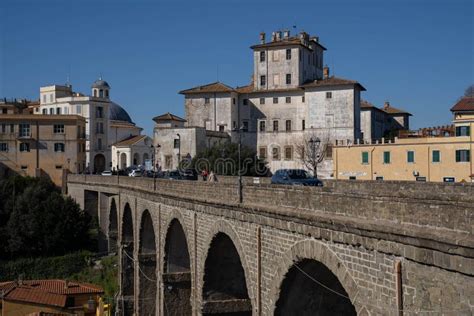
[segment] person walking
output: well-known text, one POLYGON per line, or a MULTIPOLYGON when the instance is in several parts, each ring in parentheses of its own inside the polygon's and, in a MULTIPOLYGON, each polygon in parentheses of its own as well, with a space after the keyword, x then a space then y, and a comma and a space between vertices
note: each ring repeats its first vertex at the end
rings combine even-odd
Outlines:
POLYGON ((204 169, 201 174, 202 178, 203 181, 207 181, 208 179, 208 174, 207 169, 204 169))

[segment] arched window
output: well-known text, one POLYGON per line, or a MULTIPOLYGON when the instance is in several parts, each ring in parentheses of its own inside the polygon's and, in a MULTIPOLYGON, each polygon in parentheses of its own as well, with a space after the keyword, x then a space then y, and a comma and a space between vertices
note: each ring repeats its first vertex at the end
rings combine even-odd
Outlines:
POLYGON ((93 91, 93 96, 96 97, 97 97, 97 91, 95 88, 93 91))
POLYGON ((109 91, 107 90, 105 90, 105 95, 108 99, 109 95, 109 91))
POLYGON ((100 89, 99 92, 99 97, 103 98, 104 94, 103 96, 103 89, 100 89))

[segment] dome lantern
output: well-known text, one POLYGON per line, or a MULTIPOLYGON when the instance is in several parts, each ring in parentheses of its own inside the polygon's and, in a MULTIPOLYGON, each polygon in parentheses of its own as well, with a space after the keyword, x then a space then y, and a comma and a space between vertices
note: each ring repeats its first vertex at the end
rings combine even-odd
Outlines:
POLYGON ((111 88, 109 84, 100 76, 98 80, 95 81, 92 85, 92 96, 106 99, 108 100, 110 96, 109 92, 111 88))

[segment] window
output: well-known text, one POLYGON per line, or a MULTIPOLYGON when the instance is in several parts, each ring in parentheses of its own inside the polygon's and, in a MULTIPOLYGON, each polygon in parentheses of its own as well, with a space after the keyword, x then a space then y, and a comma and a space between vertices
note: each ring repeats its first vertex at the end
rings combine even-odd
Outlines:
POLYGON ((470 150, 456 150, 456 162, 469 162, 470 160, 470 150))
POLYGON ((279 160, 280 158, 280 151, 278 147, 274 147, 273 149, 272 147, 272 156, 273 160, 279 160))
POLYGON ((28 169, 28 166, 24 165, 21 165, 21 169, 24 170, 28 169))
POLYGON ((96 133, 98 134, 102 134, 104 133, 103 124, 102 122, 98 122, 97 124, 96 122, 96 133))
POLYGON ((259 150, 259 158, 266 159, 267 157, 267 151, 266 147, 260 147, 259 150))
POLYGON ((414 163, 415 161, 415 155, 414 151, 408 151, 407 154, 407 163, 414 163))
POLYGON ((8 143, 0 143, 0 152, 8 152, 8 143))
POLYGON ((224 132, 225 126, 223 125, 219 125, 219 132, 224 132))
POLYGON ((368 164, 369 162, 369 153, 367 152, 362 152, 362 164, 368 164))
MULTIPOLYGON (((62 165, 55 165, 55 168, 58 169, 62 169, 62 165)), ((69 299, 69 298, 68 297, 68 299, 69 299)), ((73 299, 74 299, 74 298, 73 297, 73 299)))
POLYGON ((291 160, 293 155, 293 148, 290 146, 286 147, 285 148, 285 159, 287 160, 291 160))
POLYGON ((99 138, 97 140, 97 150, 102 150, 102 140, 103 139, 99 138))
POLYGON ((103 118, 103 107, 97 107, 96 110, 96 118, 103 118))
POLYGON ((247 121, 243 121, 243 132, 248 132, 249 126, 249 122, 247 121))
POLYGON ((326 97, 327 99, 331 99, 332 97, 332 92, 326 92, 326 97))
POLYGON ((108 99, 109 95, 109 91, 107 90, 105 90, 105 95, 108 99))
POLYGON ((260 104, 265 104, 265 98, 260 98, 260 104))
POLYGON ((55 143, 54 146, 54 151, 57 152, 64 152, 65 150, 65 144, 63 143, 55 143))
POLYGON ((43 115, 47 115, 47 109, 43 108, 45 109, 42 109, 42 113, 43 115))
POLYGON ((1 125, 1 133, 6 133, 6 124, 4 123, 2 124, 1 125))
POLYGON ((64 124, 54 124, 53 129, 54 134, 64 134, 64 124))
POLYGON ((56 108, 56 115, 61 115, 61 108, 56 108))
POLYGON ((50 108, 49 111, 50 115, 54 115, 54 108, 50 108))
POLYGON ((286 74, 286 84, 291 84, 291 74, 286 74))
POLYGON ((273 131, 276 132, 278 131, 278 123, 280 123, 276 120, 274 121, 273 122, 273 131))
POLYGON ((390 164, 391 160, 390 151, 386 151, 384 152, 383 153, 383 163, 386 164, 390 164))
POLYGON ((287 97, 286 96, 285 101, 287 104, 290 103, 291 103, 291 97, 287 97))
POLYGON ((243 99, 243 105, 248 105, 248 99, 243 99))
POLYGON ((305 96, 302 96, 302 103, 305 103, 305 96))
POLYGON ((237 126, 236 121, 233 121, 233 125, 231 126, 233 126, 233 130, 236 130, 237 128, 237 126))
POLYGON ((287 49, 286 52, 286 60, 291 60, 291 49, 287 49))
POLYGON ((174 148, 177 149, 180 147, 180 139, 174 139, 174 148))
POLYGON ((278 97, 274 97, 273 100, 273 104, 278 104, 278 97))
POLYGON ((236 102, 236 98, 232 98, 232 102, 235 106, 236 102))
POLYGON ((39 107, 35 108, 35 112, 39 112, 39 108, 37 108, 39 107))
POLYGON ((53 101, 53 94, 50 94, 50 99, 49 97, 51 104, 53 101))
POLYGON ((97 97, 97 91, 95 88, 93 91, 93 96, 96 97, 97 97))
POLYGON ((266 128, 266 122, 264 121, 260 121, 259 124, 259 131, 261 132, 265 132, 266 128))
POLYGON ((266 77, 267 76, 264 75, 260 76, 260 84, 261 86, 265 86, 266 84, 266 77))
POLYGON ((291 120, 286 120, 285 124, 286 122, 285 127, 287 132, 291 131, 291 120))
POLYGON ((46 103, 47 101, 46 97, 48 96, 44 95, 43 96, 43 103, 46 103))
POLYGON ((104 93, 103 95, 103 89, 100 89, 99 92, 99 97, 102 98, 103 98, 104 93))
POLYGON ((15 125, 14 124, 10 124, 10 133, 14 133, 15 127, 15 125))
POLYGON ((206 97, 205 100, 205 104, 210 104, 210 98, 206 97))
POLYGON ((24 124, 19 124, 19 137, 29 137, 30 135, 30 124, 28 124, 22 123, 24 124))
POLYGON ((260 51, 260 62, 264 62, 265 60, 265 51, 260 51))
POLYGON ((440 162, 440 151, 438 150, 433 150, 432 153, 432 162, 435 163, 440 162))
POLYGON ((305 130, 305 120, 302 120, 302 130, 305 130))
POLYGON ((456 129, 456 136, 470 136, 470 126, 457 126, 456 129))
POLYGON ((28 143, 20 143, 20 152, 29 152, 30 150, 30 144, 28 143))

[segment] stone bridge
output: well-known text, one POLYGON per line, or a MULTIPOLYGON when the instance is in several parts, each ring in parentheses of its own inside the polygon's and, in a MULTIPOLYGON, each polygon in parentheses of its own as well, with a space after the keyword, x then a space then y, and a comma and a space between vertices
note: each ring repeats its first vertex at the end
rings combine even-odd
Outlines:
POLYGON ((474 310, 474 185, 397 182, 327 181, 324 187, 292 187, 245 183, 243 187, 243 202, 239 203, 237 182, 215 183, 139 178, 68 175, 68 192, 86 211, 97 214, 103 235, 103 247, 110 252, 117 252, 120 259, 120 291, 118 307, 122 315, 301 315, 472 315, 474 310))

